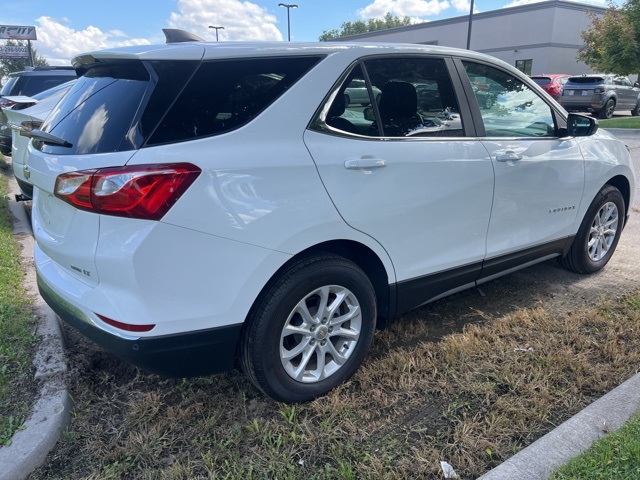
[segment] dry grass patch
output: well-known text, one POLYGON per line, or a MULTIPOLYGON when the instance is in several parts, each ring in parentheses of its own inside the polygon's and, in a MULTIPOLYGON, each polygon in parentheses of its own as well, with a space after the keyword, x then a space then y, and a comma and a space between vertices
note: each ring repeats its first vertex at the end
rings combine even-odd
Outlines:
POLYGON ((168 380, 138 372, 75 336, 71 346, 72 372, 70 377, 76 409, 71 428, 46 463, 30 478, 105 478, 168 479, 198 478, 363 479, 441 478, 439 462, 446 459, 463 478, 475 478, 549 431, 588 404, 634 374, 640 364, 640 294, 591 308, 560 315, 542 308, 518 310, 501 318, 473 311, 475 324, 440 338, 428 318, 438 307, 419 310, 376 337, 373 353, 350 382, 310 404, 291 406, 274 402, 257 393, 240 373, 186 380, 168 380))

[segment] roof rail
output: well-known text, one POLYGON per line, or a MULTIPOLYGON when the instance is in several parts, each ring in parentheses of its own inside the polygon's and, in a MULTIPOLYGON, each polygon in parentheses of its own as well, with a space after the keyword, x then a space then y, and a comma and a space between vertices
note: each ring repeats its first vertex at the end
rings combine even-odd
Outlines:
POLYGON ((186 31, 178 29, 162 29, 164 34, 166 38, 166 43, 172 43, 195 42, 204 42, 204 40, 196 35, 186 31))

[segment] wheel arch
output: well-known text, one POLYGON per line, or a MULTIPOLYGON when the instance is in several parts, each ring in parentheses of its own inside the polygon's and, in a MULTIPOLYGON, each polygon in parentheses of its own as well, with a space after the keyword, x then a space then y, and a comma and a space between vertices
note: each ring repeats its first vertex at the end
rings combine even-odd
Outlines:
POLYGON ((625 219, 628 215, 630 210, 631 190, 630 184, 628 179, 623 175, 617 175, 606 182, 603 186, 610 185, 618 189, 622 195, 625 203, 625 219))
POLYGON ((245 320, 240 338, 244 335, 244 332, 248 325, 248 320, 254 312, 261 299, 282 274, 294 263, 316 254, 327 253, 343 257, 353 262, 359 266, 371 281, 376 295, 377 317, 376 327, 380 329, 385 328, 395 315, 395 296, 389 283, 389 277, 382 261, 375 252, 365 245, 354 240, 333 240, 316 244, 301 251, 292 257, 277 270, 263 287, 254 300, 245 320))

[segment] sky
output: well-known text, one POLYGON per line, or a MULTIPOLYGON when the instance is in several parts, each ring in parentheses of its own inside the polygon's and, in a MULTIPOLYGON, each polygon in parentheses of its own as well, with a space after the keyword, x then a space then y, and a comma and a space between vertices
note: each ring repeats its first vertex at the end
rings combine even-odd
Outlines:
MULTIPOLYGON (((3 0, 0 16, 0 25, 35 26, 38 40, 31 42, 37 52, 48 60, 50 65, 69 65, 71 58, 80 53, 112 47, 164 43, 162 28, 180 28, 191 32, 209 41, 215 41, 215 31, 207 26, 222 26, 225 30, 219 30, 219 41, 282 41, 287 39, 287 9, 278 6, 279 0, 14 0, 3 0)), ((291 41, 316 41, 325 30, 339 29, 343 22, 382 17, 388 12, 400 17, 409 17, 416 23, 465 15, 469 12, 470 0, 290 0, 282 3, 297 4, 298 8, 290 9, 291 41)), ((474 12, 481 12, 536 2, 541 0, 474 0, 474 12)), ((606 0, 583 0, 579 2, 606 6, 606 0)))

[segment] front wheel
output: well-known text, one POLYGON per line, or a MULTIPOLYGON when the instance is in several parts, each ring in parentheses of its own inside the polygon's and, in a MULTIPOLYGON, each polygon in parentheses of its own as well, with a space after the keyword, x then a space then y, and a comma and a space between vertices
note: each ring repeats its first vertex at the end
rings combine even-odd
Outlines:
POLYGON ((242 342, 240 359, 243 369, 252 382, 266 394, 277 400, 291 403, 309 401, 326 393, 352 376, 363 361, 370 347, 375 329, 376 305, 374 289, 365 273, 354 263, 341 257, 326 254, 300 260, 280 275, 262 296, 250 313, 242 342))
POLYGON ((595 197, 586 213, 569 252, 562 260, 563 265, 570 270, 579 273, 595 273, 604 267, 610 259, 618 243, 624 222, 625 208, 624 200, 619 190, 607 184, 595 197))

